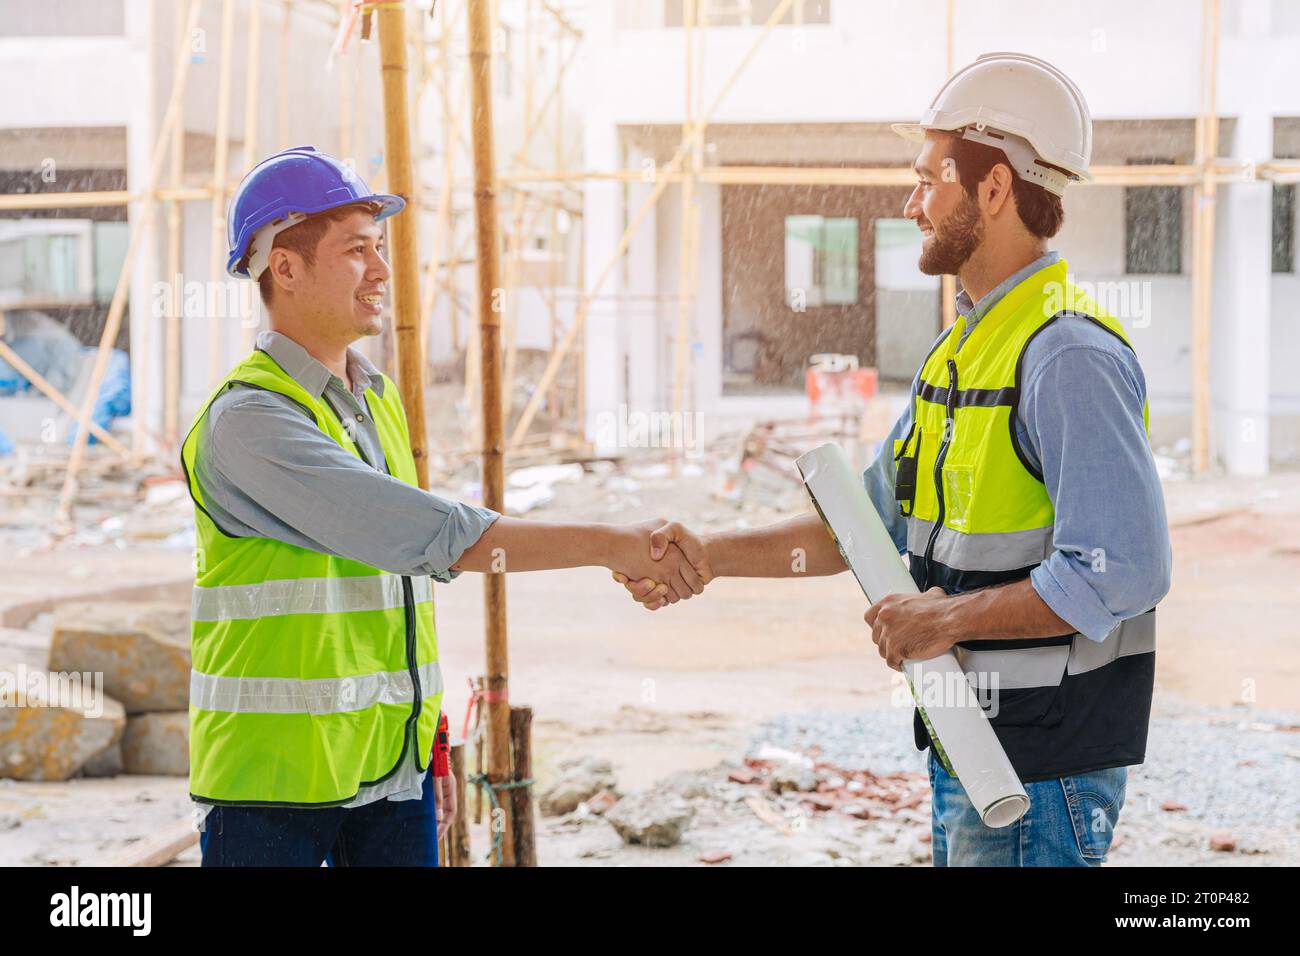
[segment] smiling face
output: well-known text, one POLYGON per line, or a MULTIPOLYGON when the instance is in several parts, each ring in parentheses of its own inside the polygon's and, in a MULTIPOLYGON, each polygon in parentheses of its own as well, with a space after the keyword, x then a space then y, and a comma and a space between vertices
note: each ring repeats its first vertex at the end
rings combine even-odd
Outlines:
POLYGON ((922 253, 917 265, 925 275, 956 274, 983 241, 984 229, 979 202, 963 188, 949 152, 953 138, 929 132, 926 136, 921 151, 913 166, 919 181, 904 206, 904 216, 916 222, 923 235, 922 253))
POLYGON ((305 283, 299 294, 303 305, 321 326, 338 329, 339 337, 357 338, 379 334, 382 330, 382 301, 392 272, 384 256, 383 230, 370 213, 359 208, 342 219, 333 221, 317 246, 314 264, 309 269, 310 282, 305 283))
POLYGON ((276 287, 271 308, 278 316, 291 310, 296 320, 322 340, 346 344, 362 337, 376 335, 382 331, 382 302, 392 272, 384 256, 383 231, 370 208, 356 205, 316 217, 282 233, 273 247, 267 270, 276 287), (313 231, 320 235, 310 255, 300 240, 311 241, 313 231), (289 235, 298 229, 305 231, 297 237, 289 235), (290 240, 280 245, 281 236, 290 240))

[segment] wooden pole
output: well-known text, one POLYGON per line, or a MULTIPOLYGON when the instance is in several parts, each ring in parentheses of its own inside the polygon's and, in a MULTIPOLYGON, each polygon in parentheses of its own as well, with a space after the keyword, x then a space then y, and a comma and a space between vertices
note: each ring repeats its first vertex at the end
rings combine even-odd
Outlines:
MULTIPOLYGON (((954 325, 956 320, 956 275, 943 274, 940 287, 942 328, 948 328, 954 325)), ((950 78, 955 70, 954 53, 954 0, 947 0, 945 22, 946 26, 945 69, 945 78, 950 78)))
POLYGON ((1217 92, 1217 68, 1219 13, 1219 0, 1203 0, 1202 9, 1201 105, 1197 120, 1196 163, 1200 171, 1200 180, 1193 191, 1193 443, 1193 469, 1196 474, 1203 474, 1210 465, 1210 426, 1209 359, 1212 319, 1212 278, 1217 185, 1214 168, 1218 145, 1217 92))
MULTIPOLYGON (((121 326, 134 260, 143 236, 148 231, 155 213, 156 203, 150 201, 160 176, 162 164, 174 124, 179 122, 180 106, 190 63, 190 55, 187 45, 178 50, 173 73, 173 87, 154 146, 147 177, 146 200, 142 206, 140 222, 132 224, 130 237, 99 345, 89 384, 78 415, 79 425, 72 448, 58 507, 58 518, 63 521, 71 519, 71 506, 77 490, 77 474, 81 466, 88 440, 90 419, 107 366, 110 353, 121 326)), ((189 0, 186 34, 191 36, 198 23, 200 0, 189 0)))
POLYGON ((222 0, 217 110, 216 116, 211 210, 209 288, 213 290, 211 313, 207 316, 209 324, 208 333, 209 387, 214 388, 222 375, 222 347, 223 317, 220 313, 227 296, 214 294, 217 288, 229 284, 225 269, 226 248, 225 195, 229 162, 229 128, 231 89, 233 73, 233 0, 222 0))
MULTIPOLYGON (((398 380, 407 416, 419 487, 428 487, 427 434, 425 424, 423 379, 424 363, 419 320, 419 268, 417 211, 413 206, 387 221, 391 240, 393 276, 392 280, 394 327, 397 350, 398 380)), ((414 176, 410 140, 405 5, 391 5, 378 8, 378 23, 383 86, 385 163, 388 174, 388 190, 411 203, 414 195, 414 176)))
MULTIPOLYGON (((537 866, 534 819, 531 789, 530 785, 510 790, 515 836, 515 865, 525 867, 537 866)), ((513 782, 518 783, 532 779, 531 738, 532 708, 527 706, 512 706, 510 710, 510 729, 513 757, 513 782)))
POLYGON ((464 743, 452 745, 450 755, 452 771, 456 779, 457 802, 458 812, 446 836, 447 854, 447 865, 455 867, 470 867, 471 853, 468 822, 467 790, 465 772, 464 743))
MULTIPOLYGON (((259 132, 258 98, 260 93, 261 0, 251 0, 247 25, 247 62, 243 128, 244 141, 243 158, 244 172, 249 171, 258 162, 259 132)), ((240 282, 241 323, 240 346, 241 355, 252 351, 261 305, 256 286, 254 282, 240 282)))
MULTIPOLYGON (((495 168, 493 149, 490 14, 488 0, 468 0, 469 48, 472 101, 478 303, 483 425, 483 505, 502 512, 504 495, 500 350, 500 317, 497 307, 499 279, 495 168)), ((510 758, 505 574, 491 573, 484 576, 485 602, 488 728, 488 776, 492 783, 509 780, 510 758)), ((492 827, 502 826, 503 866, 514 864, 513 830, 508 800, 501 803, 506 810, 500 823, 492 820, 492 827)))

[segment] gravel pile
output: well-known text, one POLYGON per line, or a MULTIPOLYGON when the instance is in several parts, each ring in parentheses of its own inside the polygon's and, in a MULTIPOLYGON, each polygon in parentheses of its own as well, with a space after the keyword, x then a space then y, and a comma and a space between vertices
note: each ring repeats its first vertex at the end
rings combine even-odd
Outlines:
MULTIPOLYGON (((1146 764, 1131 769, 1127 797, 1110 860, 1115 863, 1162 865, 1199 864, 1251 865, 1300 863, 1300 714, 1292 712, 1207 707, 1159 695, 1151 722, 1146 764), (1232 849, 1211 849, 1213 838, 1232 849)), ((886 773, 902 770, 925 772, 924 756, 913 748, 910 709, 891 708, 851 714, 822 711, 782 714, 762 724, 754 737, 752 755, 765 746, 805 752, 819 747, 822 758, 843 767, 886 773)))

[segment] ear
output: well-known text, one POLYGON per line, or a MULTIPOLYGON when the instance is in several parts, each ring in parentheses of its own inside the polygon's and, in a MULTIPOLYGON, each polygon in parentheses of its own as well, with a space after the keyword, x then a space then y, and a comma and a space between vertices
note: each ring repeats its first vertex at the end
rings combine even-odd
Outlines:
POLYGON ((1014 175, 1009 166, 1004 163, 996 163, 981 183, 979 189, 982 204, 989 216, 997 216, 1006 206, 1011 199, 1013 179, 1014 175))
POLYGON ((292 293, 301 283, 305 270, 305 264, 297 253, 282 247, 274 247, 268 257, 268 269, 276 286, 285 292, 292 293))

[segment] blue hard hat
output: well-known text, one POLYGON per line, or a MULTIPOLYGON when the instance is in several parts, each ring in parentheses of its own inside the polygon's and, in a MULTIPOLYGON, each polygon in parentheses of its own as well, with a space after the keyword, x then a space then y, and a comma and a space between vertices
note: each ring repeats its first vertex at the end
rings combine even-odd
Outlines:
POLYGON ((236 278, 251 278, 245 260, 252 239, 258 230, 293 213, 312 214, 356 202, 371 201, 383 207, 375 218, 377 222, 402 210, 406 200, 394 195, 373 193, 349 165, 310 146, 298 146, 277 153, 257 164, 241 181, 230 202, 227 218, 229 253, 227 272, 236 278))

